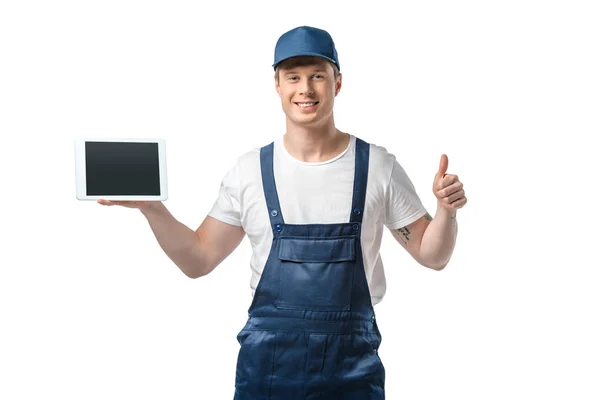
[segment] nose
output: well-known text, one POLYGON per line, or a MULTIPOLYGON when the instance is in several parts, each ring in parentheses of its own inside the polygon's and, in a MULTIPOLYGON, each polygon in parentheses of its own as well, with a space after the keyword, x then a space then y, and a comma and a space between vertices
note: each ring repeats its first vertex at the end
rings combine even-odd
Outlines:
POLYGON ((310 95, 314 94, 314 90, 311 83, 310 79, 303 79, 300 88, 300 94, 303 95, 310 95))

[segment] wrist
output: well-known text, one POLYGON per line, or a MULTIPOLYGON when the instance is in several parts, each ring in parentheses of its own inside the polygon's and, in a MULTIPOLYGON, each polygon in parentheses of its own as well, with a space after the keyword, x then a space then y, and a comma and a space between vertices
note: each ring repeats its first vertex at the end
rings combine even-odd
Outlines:
POLYGON ((151 202, 147 202, 144 206, 139 208, 140 212, 147 218, 152 216, 154 215, 158 215, 163 214, 166 210, 166 208, 162 202, 158 201, 149 201, 151 202))
POLYGON ((456 219, 457 211, 456 209, 449 209, 444 206, 438 202, 436 215, 440 215, 442 218, 449 219, 456 219))

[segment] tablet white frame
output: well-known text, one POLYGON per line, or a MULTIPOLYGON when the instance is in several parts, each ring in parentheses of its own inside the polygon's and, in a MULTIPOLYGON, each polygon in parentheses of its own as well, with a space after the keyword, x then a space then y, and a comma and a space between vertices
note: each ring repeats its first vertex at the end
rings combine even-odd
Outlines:
POLYGON ((164 139, 156 138, 99 138, 79 138, 75 139, 75 161, 76 183, 76 196, 78 200, 96 200, 101 199, 112 200, 135 201, 163 201, 168 199, 168 193, 166 155, 166 144, 164 139), (85 142, 125 142, 148 143, 158 143, 160 186, 160 195, 156 196, 138 195, 108 195, 104 196, 96 195, 86 195, 86 175, 85 152, 85 142))

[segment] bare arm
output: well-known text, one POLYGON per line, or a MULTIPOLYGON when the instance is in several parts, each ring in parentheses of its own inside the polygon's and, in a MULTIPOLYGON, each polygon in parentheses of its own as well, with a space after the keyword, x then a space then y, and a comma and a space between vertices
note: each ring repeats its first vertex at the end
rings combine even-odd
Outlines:
POLYGON ((456 220, 456 210, 451 211, 438 205, 436 215, 427 227, 421 240, 421 244, 419 253, 421 258, 431 268, 437 270, 442 270, 449 262, 454 250, 456 241, 458 227, 456 220))
POLYGON ((437 213, 433 219, 428 212, 420 219, 405 227, 390 231, 396 239, 418 263, 424 266, 438 271, 443 269, 448 263, 454 250, 457 233, 456 210, 452 211, 446 209, 438 205, 437 213))
POLYGON ((212 271, 228 256, 233 252, 241 242, 245 234, 244 230, 240 227, 228 224, 207 216, 198 229, 194 231, 175 219, 165 206, 160 201, 139 209, 146 218, 160 246, 167 255, 180 269, 186 275, 191 278, 196 278, 206 275, 212 271))
POLYGON ((432 190, 438 201, 436 216, 432 219, 428 213, 423 217, 408 226, 392 231, 397 241, 401 243, 416 261, 425 266, 438 271, 444 269, 450 260, 455 247, 458 228, 456 220, 457 210, 463 207, 467 202, 462 183, 455 174, 446 174, 448 166, 448 157, 444 153, 440 160, 439 169, 435 176, 432 190))

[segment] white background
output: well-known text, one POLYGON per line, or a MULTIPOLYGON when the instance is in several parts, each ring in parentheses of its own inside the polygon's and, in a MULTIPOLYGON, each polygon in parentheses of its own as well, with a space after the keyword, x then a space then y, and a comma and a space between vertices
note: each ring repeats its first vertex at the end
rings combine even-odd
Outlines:
POLYGON ((284 133, 284 116, 273 84, 272 57, 276 39, 286 30, 305 23, 329 30, 337 44, 344 81, 335 112, 337 127, 394 152, 409 175, 429 212, 436 212, 431 185, 442 153, 449 155, 449 173, 457 174, 464 184, 469 204, 459 212, 459 237, 453 259, 442 273, 421 267, 386 233, 381 250, 388 278, 388 293, 376 310, 383 339, 380 354, 386 367, 387 399, 600 399, 598 215, 598 146, 592 144, 600 132, 600 15, 594 1, 416 1, 385 4, 375 1, 353 5, 349 2, 27 1, 6 1, 0 4, 1 255, 0 262, 0 399, 232 399, 239 333, 250 302, 250 244, 247 240, 209 276, 194 281, 185 277, 160 249, 144 217, 136 210, 104 206, 75 199, 73 139, 77 136, 166 138, 170 199, 165 203, 175 216, 195 230, 215 201, 223 175, 239 155, 284 133))

